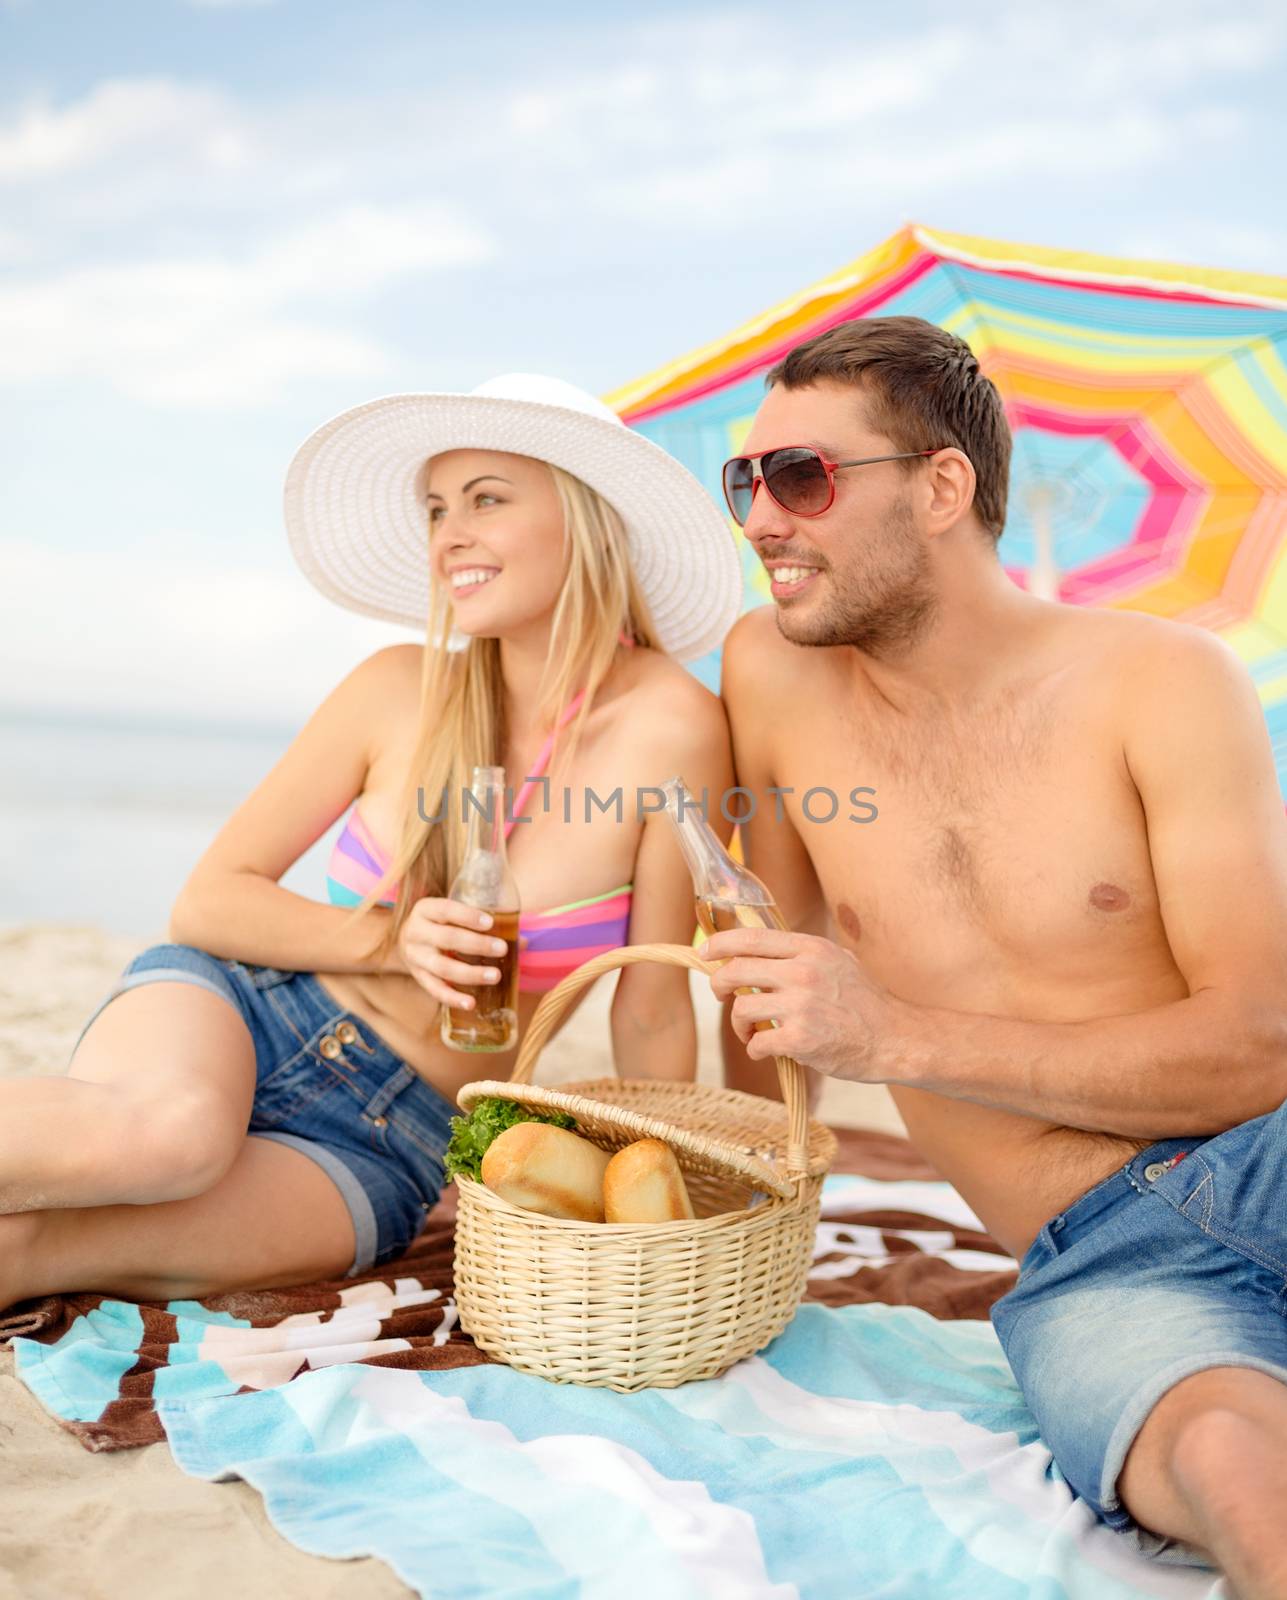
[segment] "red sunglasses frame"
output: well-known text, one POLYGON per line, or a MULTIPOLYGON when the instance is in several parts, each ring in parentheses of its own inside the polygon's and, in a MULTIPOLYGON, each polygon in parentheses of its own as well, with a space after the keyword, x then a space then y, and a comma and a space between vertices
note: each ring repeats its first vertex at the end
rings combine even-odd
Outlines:
POLYGON ((744 526, 744 520, 737 515, 728 485, 728 469, 736 463, 747 462, 752 466, 751 490, 752 504, 758 486, 762 484, 772 500, 790 515, 811 519, 824 514, 835 501, 835 472, 840 469, 897 460, 929 457, 947 446, 916 452, 907 452, 841 461, 831 461, 814 447, 799 445, 775 447, 753 456, 744 455, 728 458, 721 471, 721 484, 730 514, 739 527, 744 526), (828 484, 828 500, 817 512, 798 511, 784 504, 773 492, 764 474, 762 464, 765 457, 784 451, 803 451, 814 457, 822 465, 828 484))

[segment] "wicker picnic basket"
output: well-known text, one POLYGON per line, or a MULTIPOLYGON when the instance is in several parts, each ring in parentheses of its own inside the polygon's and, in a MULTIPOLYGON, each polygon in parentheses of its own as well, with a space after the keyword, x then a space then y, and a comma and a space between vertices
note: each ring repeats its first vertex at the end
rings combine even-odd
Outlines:
POLYGON ((794 1060, 777 1059, 785 1103, 697 1084, 609 1078, 542 1089, 529 1082, 541 1049, 574 996, 608 971, 646 960, 712 972, 689 947, 638 944, 587 961, 543 997, 526 1032, 511 1080, 471 1082, 457 1097, 465 1111, 485 1096, 502 1096, 534 1108, 555 1108, 571 1113, 581 1134, 609 1151, 650 1136, 670 1144, 684 1172, 697 1219, 663 1224, 590 1224, 547 1217, 513 1206, 476 1180, 460 1177, 454 1282, 461 1325, 487 1353, 518 1369, 550 1379, 631 1391, 712 1377, 765 1345, 788 1324, 802 1296, 813 1249, 822 1179, 835 1153, 834 1136, 808 1117, 804 1072, 794 1060))

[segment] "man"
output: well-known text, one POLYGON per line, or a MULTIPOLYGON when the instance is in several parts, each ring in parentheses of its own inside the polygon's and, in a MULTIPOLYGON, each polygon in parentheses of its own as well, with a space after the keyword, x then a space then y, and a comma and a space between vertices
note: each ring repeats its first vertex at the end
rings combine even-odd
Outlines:
POLYGON ((1245 671, 1213 635, 1141 614, 1069 608, 1030 596, 1007 579, 995 552, 1005 515, 1010 439, 998 395, 963 342, 918 318, 848 322, 796 348, 775 369, 741 457, 725 470, 731 503, 772 580, 773 605, 742 617, 725 645, 724 679, 740 781, 759 802, 745 833, 749 862, 774 891, 792 933, 738 930, 710 940, 717 994, 732 1000, 731 1021, 752 1062, 784 1052, 822 1073, 889 1085, 912 1139, 1023 1264, 1019 1285, 993 1312, 998 1333, 1040 1427, 1067 1477, 1104 1520, 1169 1561, 1216 1560, 1246 1597, 1287 1595, 1287 1185, 1287 836, 1263 715, 1245 671))

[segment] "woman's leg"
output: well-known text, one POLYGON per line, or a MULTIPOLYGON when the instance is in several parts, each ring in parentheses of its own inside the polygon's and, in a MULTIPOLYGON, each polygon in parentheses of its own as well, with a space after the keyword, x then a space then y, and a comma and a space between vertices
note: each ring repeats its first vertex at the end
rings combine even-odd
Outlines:
POLYGON ((312 1159, 285 1144, 251 1136, 245 1139, 229 1171, 205 1193, 171 1202, 38 1211, 0 1217, 0 1308, 36 1296, 78 1290, 118 1294, 135 1299, 185 1299, 235 1289, 307 1283, 344 1274, 352 1264, 356 1246, 354 1226, 338 1187, 312 1159))
POLYGON ((171 1201, 200 1194, 222 1179, 239 1155, 249 1123, 256 1081, 255 1047, 244 1019, 230 1002, 194 983, 160 979, 126 990, 105 1007, 82 1038, 66 1076, 0 1080, 0 1214, 41 1209, 171 1201))

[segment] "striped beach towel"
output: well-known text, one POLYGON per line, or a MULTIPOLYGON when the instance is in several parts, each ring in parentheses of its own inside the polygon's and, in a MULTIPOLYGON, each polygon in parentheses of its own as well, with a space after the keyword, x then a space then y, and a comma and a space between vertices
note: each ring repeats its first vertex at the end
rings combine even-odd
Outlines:
POLYGON ((858 1170, 828 1178, 806 1305, 778 1341, 716 1380, 634 1395, 546 1383, 488 1361, 458 1329, 451 1293, 451 1217, 440 1213, 390 1276, 150 1307, 89 1295, 30 1303, 0 1320, 0 1337, 13 1337, 19 1377, 90 1450, 117 1449, 165 1438, 184 1471, 213 1480, 240 1476, 260 1490, 274 1525, 301 1549, 324 1557, 378 1556, 420 1595, 498 1597, 643 1597, 849 1600, 855 1596, 1132 1600, 1135 1596, 1214 1597, 1222 1592, 1209 1569, 1157 1565, 1101 1524, 1069 1489, 1040 1439, 987 1320, 988 1307, 1013 1283, 1015 1268, 951 1187, 937 1180, 899 1139, 843 1135, 842 1164, 858 1170))

